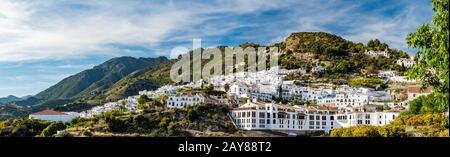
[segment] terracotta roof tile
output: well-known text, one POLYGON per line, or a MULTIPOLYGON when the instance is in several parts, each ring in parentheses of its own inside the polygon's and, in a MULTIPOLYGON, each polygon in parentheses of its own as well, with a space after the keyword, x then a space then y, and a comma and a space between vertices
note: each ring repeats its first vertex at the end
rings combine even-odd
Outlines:
POLYGON ((422 91, 420 90, 420 86, 408 86, 408 93, 431 93, 432 88, 433 87, 429 86, 425 89, 422 91))
POLYGON ((51 110, 45 110, 31 114, 32 115, 68 115, 64 113, 51 110))

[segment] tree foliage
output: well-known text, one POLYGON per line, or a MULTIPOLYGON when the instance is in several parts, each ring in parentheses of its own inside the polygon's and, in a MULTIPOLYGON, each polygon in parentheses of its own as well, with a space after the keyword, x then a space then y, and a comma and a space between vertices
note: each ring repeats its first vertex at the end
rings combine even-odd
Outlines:
POLYGON ((442 102, 442 99, 440 99, 440 94, 434 93, 431 94, 426 96, 421 96, 413 100, 409 103, 409 108, 407 112, 412 114, 416 114, 435 113, 439 113, 444 112, 449 108, 445 108, 445 105, 438 105, 441 104, 445 104, 445 102, 442 102))
POLYGON ((413 68, 408 71, 408 76, 411 78, 420 80, 422 84, 422 88, 429 85, 433 86, 433 92, 438 93, 437 95, 439 99, 443 99, 443 107, 448 108, 449 75, 448 66, 449 68, 449 29, 448 25, 449 17, 449 10, 448 12, 449 5, 448 0, 432 0, 432 9, 435 13, 432 19, 432 23, 431 25, 427 23, 417 28, 416 32, 410 33, 406 38, 408 46, 419 50, 416 52, 417 64, 413 68))
POLYGON ((41 136, 44 137, 50 137, 56 134, 57 132, 58 131, 66 129, 66 125, 64 123, 60 122, 56 122, 51 124, 41 132, 41 136))
POLYGON ((363 87, 367 87, 374 88, 378 85, 384 82, 382 81, 384 80, 377 78, 358 78, 350 80, 349 84, 350 86, 363 87))

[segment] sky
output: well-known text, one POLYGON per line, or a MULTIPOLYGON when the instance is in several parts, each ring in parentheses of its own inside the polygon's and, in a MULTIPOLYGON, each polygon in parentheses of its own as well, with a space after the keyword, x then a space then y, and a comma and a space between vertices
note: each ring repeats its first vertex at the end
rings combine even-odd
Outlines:
POLYGON ((82 0, 47 0, 43 1, 27 0, 0 0, 0 97, 11 95, 22 96, 35 94, 55 84, 65 78, 115 57, 124 56, 145 57, 170 56, 171 49, 180 46, 191 48, 193 39, 201 39, 203 48, 221 45, 235 46, 245 42, 252 42, 267 45, 282 41, 292 32, 324 31, 341 36, 348 40, 365 43, 371 39, 377 38, 395 48, 414 54, 414 50, 407 47, 405 37, 423 23, 430 23, 433 13, 431 9, 431 0, 289 0, 215 0, 209 1, 171 0, 112 0, 104 1, 82 0))

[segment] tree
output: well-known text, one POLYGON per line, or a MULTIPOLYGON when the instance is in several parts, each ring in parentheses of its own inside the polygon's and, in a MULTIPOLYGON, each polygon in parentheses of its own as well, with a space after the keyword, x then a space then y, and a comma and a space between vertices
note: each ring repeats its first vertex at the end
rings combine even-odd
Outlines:
POLYGON ((148 102, 149 101, 151 100, 145 95, 141 95, 138 99, 138 101, 137 99, 139 109, 143 110, 144 108, 144 104, 148 102))
POLYGON ((66 129, 66 125, 64 123, 60 122, 56 122, 51 124, 46 128, 42 131, 41 136, 45 137, 49 137, 52 136, 57 133, 57 131, 66 129))
POLYGON ((408 46, 417 49, 416 58, 417 64, 410 69, 407 73, 409 78, 420 80, 423 87, 429 86, 433 86, 433 92, 439 95, 440 103, 438 104, 444 106, 441 108, 448 108, 449 75, 448 67, 449 65, 449 37, 449 26, 448 28, 449 12, 448 10, 449 6, 448 0, 432 0, 432 9, 435 13, 432 19, 432 25, 426 23, 419 27, 415 32, 408 34, 407 38, 406 38, 408 46))
POLYGON ((225 84, 224 87, 225 91, 228 92, 230 88, 229 84, 225 84))

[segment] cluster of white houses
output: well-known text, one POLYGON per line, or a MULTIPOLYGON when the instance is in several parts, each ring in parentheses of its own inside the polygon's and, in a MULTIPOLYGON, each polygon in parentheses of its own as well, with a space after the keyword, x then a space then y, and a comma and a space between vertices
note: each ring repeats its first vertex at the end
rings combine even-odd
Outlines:
MULTIPOLYGON (((387 49, 386 49, 383 51, 365 50, 364 54, 371 57, 376 58, 382 56, 387 57, 385 58, 390 58, 391 56, 391 52, 387 49)), ((396 64, 402 66, 406 68, 410 68, 415 64, 414 57, 409 57, 411 58, 401 58, 396 61, 396 64)))
POLYGON ((79 115, 79 117, 83 118, 87 118, 102 114, 113 110, 123 109, 129 111, 139 111, 137 101, 138 96, 131 96, 127 98, 120 100, 116 102, 110 102, 100 106, 96 106, 89 110, 81 112, 79 115))

